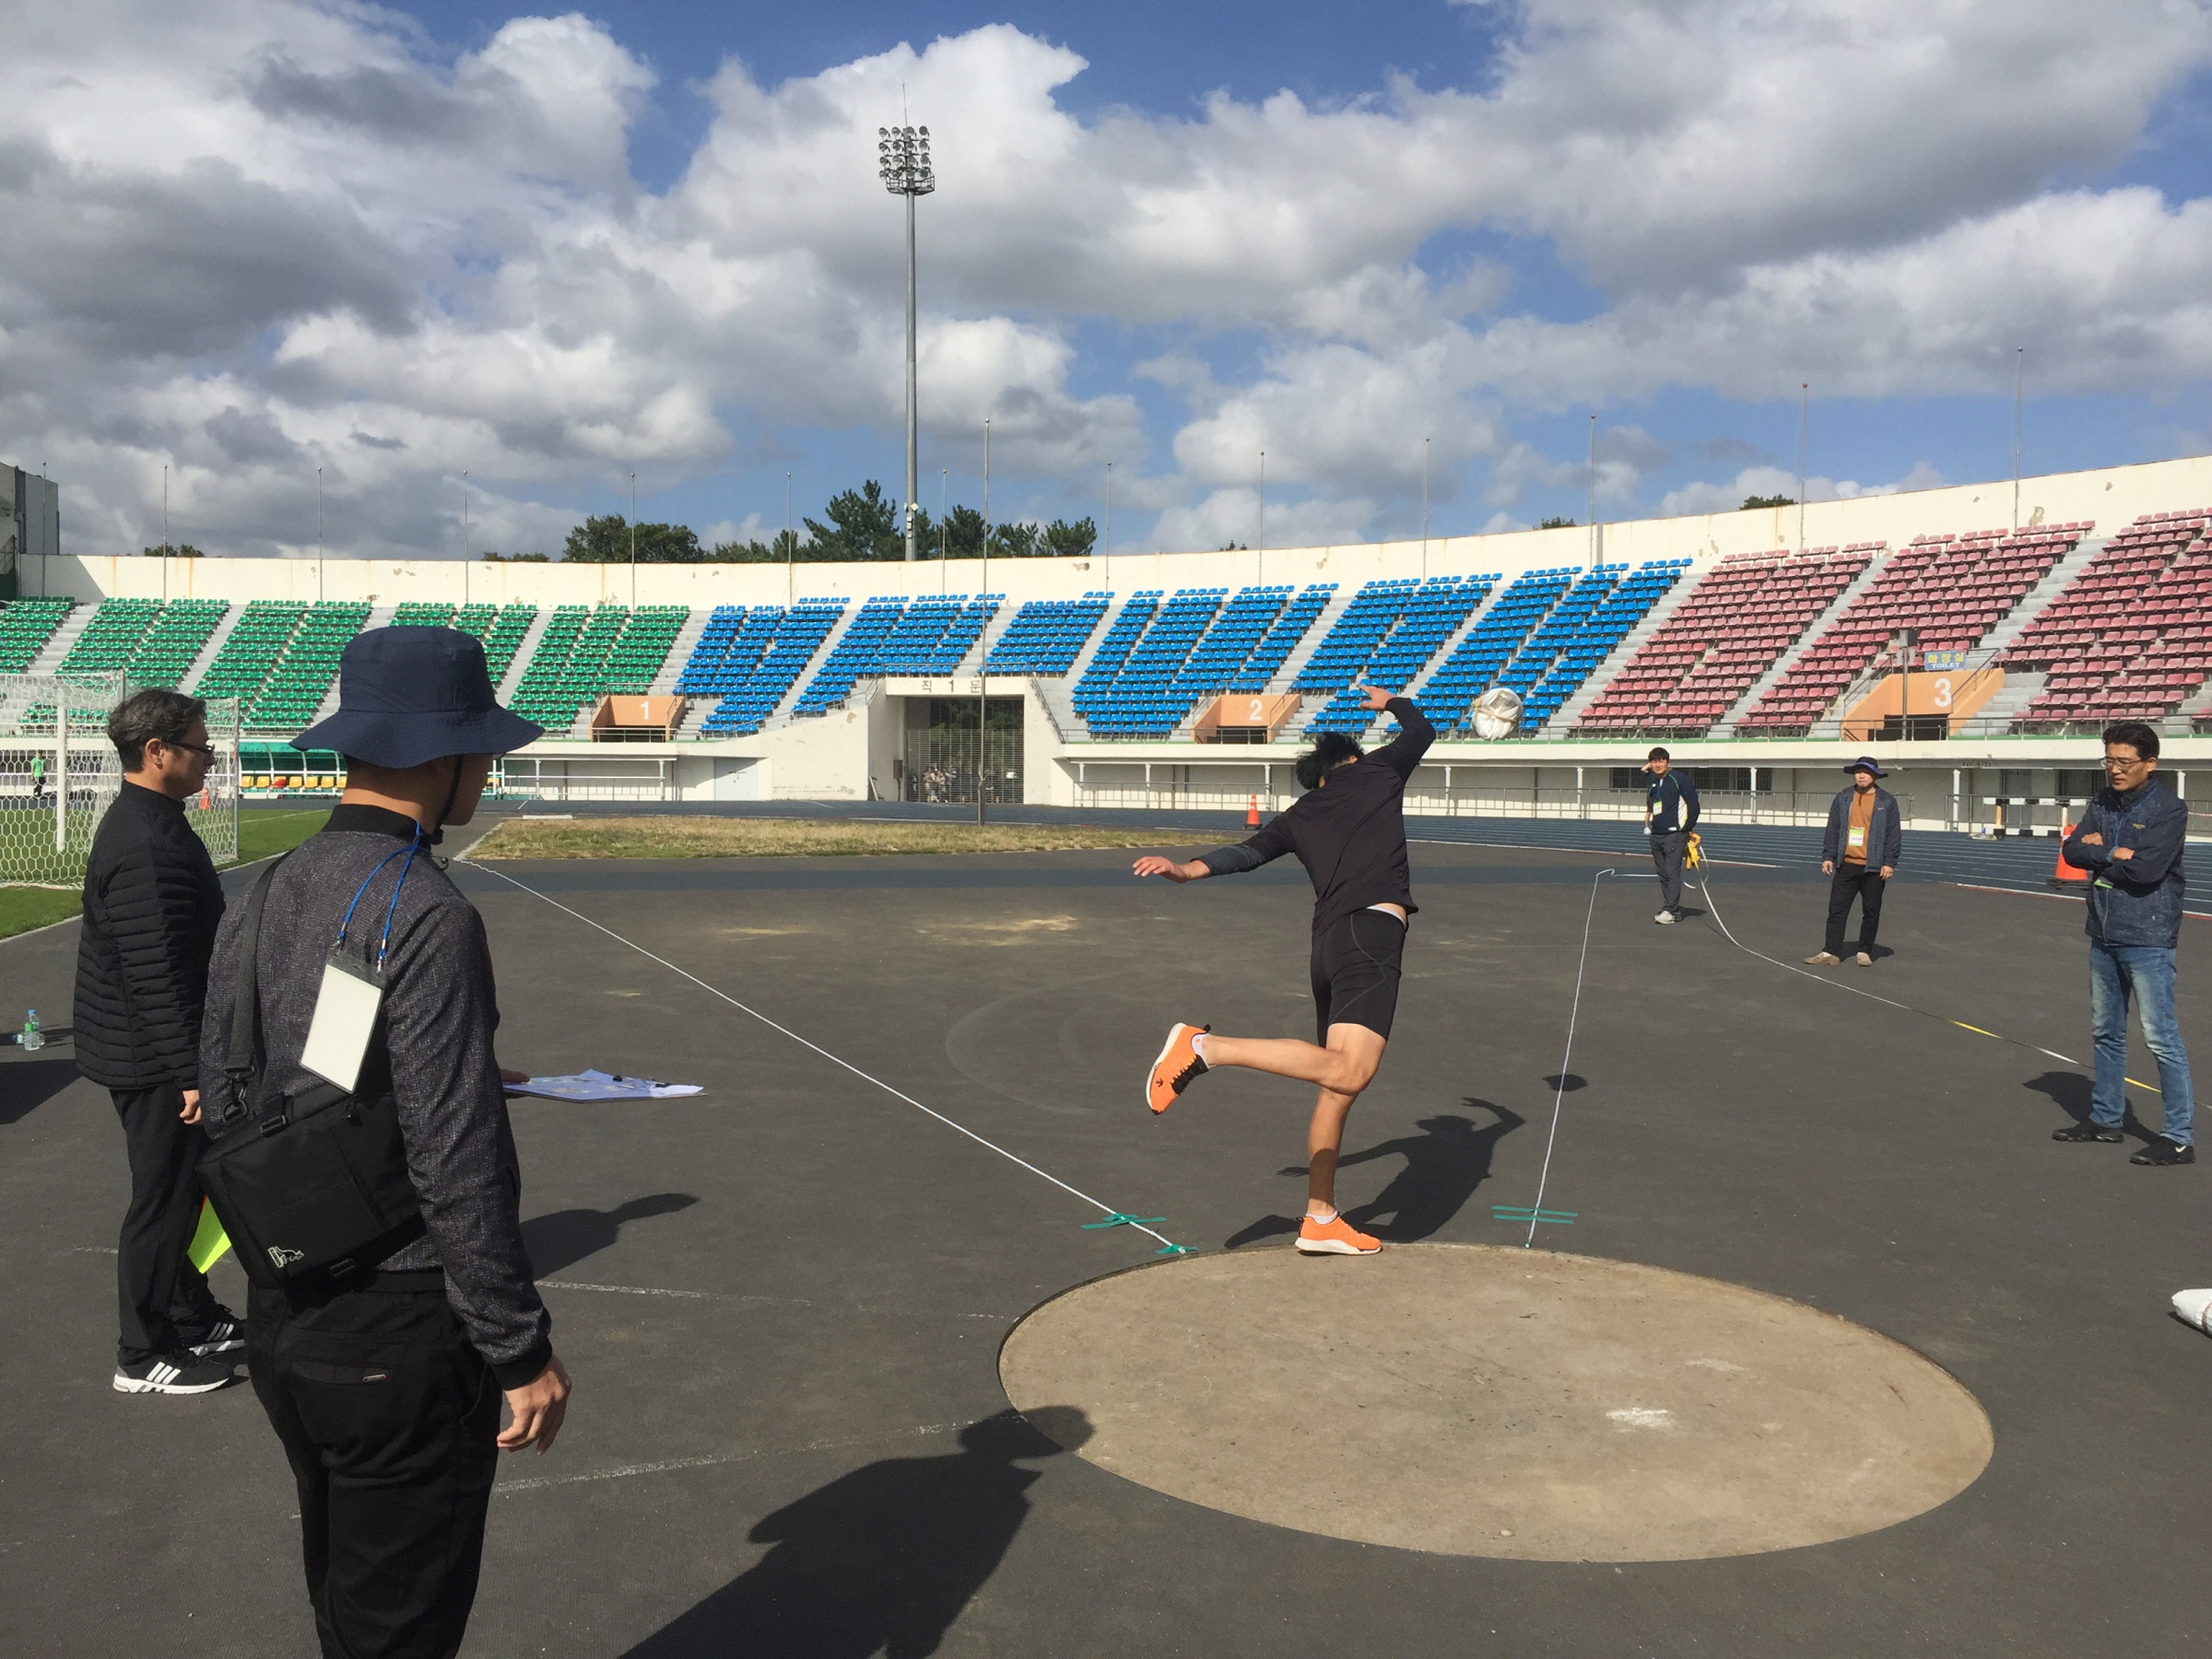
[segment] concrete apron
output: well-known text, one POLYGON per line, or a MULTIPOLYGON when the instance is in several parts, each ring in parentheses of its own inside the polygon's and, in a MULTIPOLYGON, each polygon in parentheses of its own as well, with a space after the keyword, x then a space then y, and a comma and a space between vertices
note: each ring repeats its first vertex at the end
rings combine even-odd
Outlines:
POLYGON ((1829 1312, 1722 1281, 1635 1264, 1502 1247, 1422 1244, 1356 1261, 1269 1249, 1192 1257, 1106 1277, 1046 1301, 1010 1333, 1000 1359, 1008 1396, 1049 1435, 1055 1420, 1088 1421, 1079 1455, 1143 1486, 1216 1510, 1319 1535, 1439 1553, 1543 1560, 1660 1561, 1745 1555, 1844 1539, 1904 1521, 1946 1502, 1977 1479, 1994 1452, 1989 1418, 1951 1375, 1911 1348, 1829 1312))

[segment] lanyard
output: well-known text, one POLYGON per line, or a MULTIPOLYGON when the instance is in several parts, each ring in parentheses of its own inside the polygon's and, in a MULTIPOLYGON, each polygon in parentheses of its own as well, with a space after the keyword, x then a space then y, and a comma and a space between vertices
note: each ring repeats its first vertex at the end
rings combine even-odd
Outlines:
POLYGON ((417 841, 405 849, 396 849, 379 862, 363 880, 347 909, 334 947, 334 953, 344 947, 355 911, 374 877, 394 859, 400 857, 404 852, 406 859, 394 886, 376 955, 375 967, 381 973, 389 942, 389 936, 401 890, 415 856, 420 849, 420 841, 417 841))

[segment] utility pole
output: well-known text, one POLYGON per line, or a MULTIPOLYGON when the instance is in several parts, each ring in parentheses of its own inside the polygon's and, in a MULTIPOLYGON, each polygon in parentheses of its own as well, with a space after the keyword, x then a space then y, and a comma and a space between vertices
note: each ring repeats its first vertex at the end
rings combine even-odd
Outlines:
POLYGON ((903 516, 904 558, 910 562, 916 559, 916 520, 918 513, 918 375, 917 363, 916 198, 935 189, 929 151, 928 127, 902 126, 879 129, 879 175, 888 192, 905 197, 907 268, 905 416, 906 421, 906 475, 903 516))
POLYGON ((1801 382, 1799 478, 1797 551, 1801 557, 1805 550, 1806 501, 1807 465, 1807 415, 1809 404, 1809 382, 1801 382))

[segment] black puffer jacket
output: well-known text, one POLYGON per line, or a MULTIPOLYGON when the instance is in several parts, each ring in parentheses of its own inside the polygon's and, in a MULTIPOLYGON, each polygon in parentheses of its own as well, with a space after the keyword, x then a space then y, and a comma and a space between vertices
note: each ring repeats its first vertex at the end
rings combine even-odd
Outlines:
POLYGON ((200 1030, 208 962, 226 902, 211 858, 177 800, 126 781, 98 828, 88 857, 73 1022, 78 1070, 91 1081, 114 1089, 198 1087, 200 1030))

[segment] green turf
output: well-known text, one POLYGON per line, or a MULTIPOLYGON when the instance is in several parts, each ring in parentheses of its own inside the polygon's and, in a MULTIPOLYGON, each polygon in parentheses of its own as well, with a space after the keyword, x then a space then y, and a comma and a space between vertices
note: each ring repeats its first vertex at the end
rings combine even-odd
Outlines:
MULTIPOLYGON (((240 863, 251 862, 288 851, 317 831, 327 818, 327 807, 305 809, 291 807, 264 808, 249 807, 241 810, 239 826, 240 863)), ((76 916, 80 909, 80 895, 76 888, 0 886, 0 939, 76 916)))

